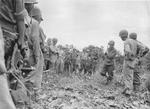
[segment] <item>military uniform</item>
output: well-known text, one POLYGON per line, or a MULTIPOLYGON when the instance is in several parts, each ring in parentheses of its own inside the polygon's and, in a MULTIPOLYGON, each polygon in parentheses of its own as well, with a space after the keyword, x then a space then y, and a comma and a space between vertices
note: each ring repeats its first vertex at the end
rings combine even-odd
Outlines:
POLYGON ((35 71, 33 71, 29 74, 31 74, 29 77, 30 80, 33 84, 35 88, 40 88, 41 86, 43 66, 43 56, 42 52, 40 48, 39 31, 39 25, 37 21, 33 19, 31 19, 30 25, 27 26, 29 26, 26 31, 26 33, 28 44, 30 51, 30 55, 28 60, 31 66, 35 67, 35 71))
POLYGON ((113 78, 113 72, 115 68, 114 65, 114 60, 117 52, 116 52, 115 48, 108 48, 106 53, 105 54, 105 59, 103 69, 101 73, 102 76, 106 76, 107 71, 108 72, 108 76, 107 81, 111 81, 113 78))
POLYGON ((57 55, 58 51, 57 47, 53 45, 51 45, 50 48, 50 52, 51 54, 50 59, 52 66, 52 67, 54 70, 56 66, 55 65, 57 59, 57 55))
POLYGON ((137 54, 136 58, 138 59, 137 65, 136 63, 133 76, 133 84, 134 88, 133 86, 134 91, 137 91, 135 92, 139 91, 139 87, 141 83, 140 72, 141 74, 141 65, 142 67, 141 62, 141 58, 147 54, 149 50, 148 47, 147 47, 140 42, 136 40, 138 44, 137 54))
POLYGON ((63 55, 63 51, 61 50, 59 50, 59 53, 57 55, 57 59, 55 65, 56 63, 55 67, 56 65, 56 69, 55 69, 57 74, 62 74, 64 70, 64 64, 63 55))
POLYGON ((123 67, 123 71, 124 75, 123 78, 125 85, 125 89, 132 90, 133 90, 133 71, 135 70, 135 66, 137 62, 136 57, 138 44, 135 40, 131 39, 126 39, 126 41, 124 43, 124 49, 125 57, 123 67))
MULTIPOLYGON (((9 58, 11 61, 11 57, 13 52, 13 48, 18 38, 17 36, 22 37, 24 33, 24 22, 23 23, 24 17, 24 4, 23 0, 0 0, 0 32, 1 30, 0 39, 2 42, 0 43, 3 44, 3 41, 4 41, 4 47, 1 45, 1 52, 3 55, 2 57, 1 58, 5 57, 5 62, 7 66, 8 70, 10 67, 10 62, 8 63, 9 58), (18 28, 17 26, 21 24, 23 24, 23 25, 18 28), (5 48, 5 52, 4 55, 3 53, 5 48), (3 40, 3 37, 5 39, 3 40)), ((0 94, 0 108, 3 109, 15 109, 15 107, 10 96, 10 95, 6 78, 4 75, 1 75, 0 78, 1 83, 0 94)), ((2 59, 1 66, 2 67, 4 67, 0 70, 3 72, 2 69, 6 71, 5 65, 4 63, 4 59, 2 59)))
POLYGON ((131 33, 129 36, 129 37, 137 42, 138 46, 137 45, 137 50, 136 59, 139 59, 137 60, 137 64, 135 64, 135 67, 133 73, 133 90, 137 92, 138 90, 139 92, 139 87, 141 83, 140 79, 141 67, 141 63, 140 59, 147 54, 149 50, 148 47, 147 47, 141 43, 142 42, 137 41, 137 34, 135 33, 131 33))
POLYGON ((40 26, 39 30, 40 34, 40 47, 43 53, 44 53, 44 49, 46 36, 45 35, 42 28, 40 26))

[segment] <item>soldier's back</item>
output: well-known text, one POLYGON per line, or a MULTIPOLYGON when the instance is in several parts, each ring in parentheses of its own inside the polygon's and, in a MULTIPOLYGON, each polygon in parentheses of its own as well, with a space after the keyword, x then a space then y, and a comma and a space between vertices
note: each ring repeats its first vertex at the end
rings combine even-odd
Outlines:
MULTIPOLYGON (((129 38, 124 42, 124 46, 129 45, 131 51, 134 56, 136 56, 138 44, 135 40, 129 38)), ((126 51, 125 50, 125 52, 126 52, 126 51)))

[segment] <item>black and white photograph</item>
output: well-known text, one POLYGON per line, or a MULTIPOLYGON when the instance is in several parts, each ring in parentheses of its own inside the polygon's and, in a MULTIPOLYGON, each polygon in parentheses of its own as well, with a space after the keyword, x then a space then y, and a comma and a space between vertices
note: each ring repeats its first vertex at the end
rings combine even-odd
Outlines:
POLYGON ((150 0, 0 0, 0 109, 150 109, 150 0))

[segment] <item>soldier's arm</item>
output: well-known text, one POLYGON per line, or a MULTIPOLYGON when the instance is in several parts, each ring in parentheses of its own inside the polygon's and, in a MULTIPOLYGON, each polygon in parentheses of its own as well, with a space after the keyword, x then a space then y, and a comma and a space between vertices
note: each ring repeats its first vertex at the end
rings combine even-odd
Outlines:
POLYGON ((40 45, 42 52, 44 52, 44 44, 46 37, 44 33, 42 28, 40 26, 40 42, 41 40, 40 45))
POLYGON ((21 48, 23 48, 24 40, 25 26, 24 21, 25 11, 24 4, 23 0, 16 0, 16 5, 15 3, 16 8, 15 12, 16 10, 15 14, 16 18, 17 23, 16 21, 17 25, 17 29, 19 34, 18 39, 18 43, 21 48))
POLYGON ((138 49, 137 56, 139 57, 143 57, 149 52, 149 48, 140 42, 138 42, 138 49))

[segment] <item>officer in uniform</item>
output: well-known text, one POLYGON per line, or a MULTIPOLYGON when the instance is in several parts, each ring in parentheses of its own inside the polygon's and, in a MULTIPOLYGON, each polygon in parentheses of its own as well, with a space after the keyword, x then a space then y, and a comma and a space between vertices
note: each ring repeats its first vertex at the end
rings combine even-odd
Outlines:
POLYGON ((115 68, 114 65, 114 60, 117 53, 116 49, 114 48, 115 42, 113 41, 109 41, 108 45, 110 46, 107 48, 107 52, 105 54, 105 59, 104 63, 103 70, 101 73, 102 76, 106 76, 107 78, 107 83, 111 82, 113 78, 114 73, 113 75, 114 72, 113 72, 115 68), (108 76, 105 74, 108 73, 108 76))
POLYGON ((24 45, 24 33, 25 29, 24 20, 24 13, 25 11, 24 4, 23 0, 0 0, 0 53, 1 57, 0 68, 1 75, 0 76, 0 97, 0 108, 3 109, 15 109, 14 102, 13 104, 12 99, 10 95, 8 86, 7 81, 5 74, 7 72, 6 68, 7 67, 7 69, 10 69, 10 62, 7 61, 12 59, 11 58, 13 52, 13 48, 16 42, 16 40, 18 44, 20 49, 22 50, 24 45), (7 66, 6 65, 7 63, 7 66))

